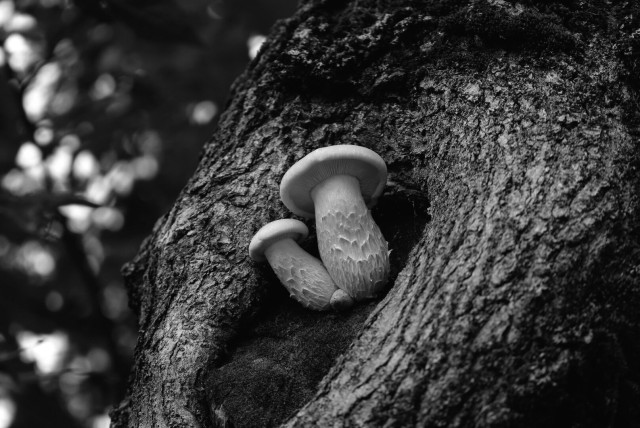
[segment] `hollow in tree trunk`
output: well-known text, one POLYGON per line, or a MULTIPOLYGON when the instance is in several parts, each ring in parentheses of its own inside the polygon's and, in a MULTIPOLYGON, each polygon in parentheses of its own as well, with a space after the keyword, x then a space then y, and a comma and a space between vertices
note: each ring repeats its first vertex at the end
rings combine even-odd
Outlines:
MULTIPOLYGON (((640 46, 640 7, 634 2, 568 1, 376 1, 303 1, 294 17, 275 25, 262 52, 237 81, 216 135, 205 146, 200 166, 168 214, 161 218, 135 258, 124 270, 133 307, 139 316, 140 333, 127 396, 113 412, 112 427, 215 426, 519 427, 626 427, 640 424, 640 344, 638 95, 640 46), (391 249, 391 277, 384 297, 357 305, 347 314, 307 311, 289 298, 271 271, 252 262, 246 249, 255 231, 272 219, 291 217, 278 198, 281 175, 295 162, 315 148, 336 144, 356 144, 376 150, 387 162, 390 182, 372 213, 391 249)), ((312 238, 302 245, 317 256, 316 243, 312 238)))

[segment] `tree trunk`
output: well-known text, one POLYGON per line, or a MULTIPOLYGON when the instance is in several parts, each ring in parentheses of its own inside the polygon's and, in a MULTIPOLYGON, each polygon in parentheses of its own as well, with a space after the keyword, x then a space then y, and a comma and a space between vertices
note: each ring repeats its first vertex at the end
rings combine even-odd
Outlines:
MULTIPOLYGON (((495 0, 338 2, 304 1, 294 17, 275 26, 263 51, 237 81, 216 135, 206 146, 199 168, 168 214, 161 219, 135 259, 124 270, 133 306, 139 316, 140 333, 127 397, 113 413, 113 427, 172 426, 286 426, 571 427, 623 427, 640 425, 640 235, 637 107, 640 7, 631 1, 614 7, 600 1, 529 1, 519 4, 495 0), (290 300, 270 269, 251 262, 246 247, 257 229, 273 219, 291 217, 278 198, 279 179, 294 162, 317 147, 352 143, 372 148, 387 161, 390 181, 373 215, 392 248, 392 275, 387 296, 342 314, 309 312, 290 300)), ((313 239, 303 245, 314 252, 313 239)))

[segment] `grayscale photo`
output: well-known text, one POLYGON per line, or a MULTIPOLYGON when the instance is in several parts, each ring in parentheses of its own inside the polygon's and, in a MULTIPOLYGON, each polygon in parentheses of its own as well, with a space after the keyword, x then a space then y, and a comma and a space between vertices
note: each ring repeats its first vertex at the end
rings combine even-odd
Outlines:
POLYGON ((0 428, 640 428, 640 1, 567 0, 0 0, 0 428))

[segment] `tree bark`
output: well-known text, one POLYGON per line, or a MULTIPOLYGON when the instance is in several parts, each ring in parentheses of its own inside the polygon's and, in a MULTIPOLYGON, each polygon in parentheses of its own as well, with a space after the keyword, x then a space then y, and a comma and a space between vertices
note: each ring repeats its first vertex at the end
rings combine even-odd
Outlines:
MULTIPOLYGON (((304 1, 295 16, 275 26, 264 49, 237 81, 217 132, 204 149, 200 166, 170 211, 158 223, 133 262, 123 268, 133 306, 139 316, 140 333, 127 397, 112 414, 112 426, 285 426, 566 427, 625 427, 640 424, 640 337, 638 120, 637 103, 640 9, 633 1, 612 7, 602 2, 408 1, 304 1), (278 199, 279 179, 293 163, 315 148, 335 144, 357 144, 371 148, 387 160, 390 182, 373 214, 392 250, 392 279, 386 296, 343 315, 306 311, 290 300, 271 272, 248 259, 247 247, 254 232, 268 221, 291 216, 278 199)), ((314 252, 314 240, 303 245, 314 252)))

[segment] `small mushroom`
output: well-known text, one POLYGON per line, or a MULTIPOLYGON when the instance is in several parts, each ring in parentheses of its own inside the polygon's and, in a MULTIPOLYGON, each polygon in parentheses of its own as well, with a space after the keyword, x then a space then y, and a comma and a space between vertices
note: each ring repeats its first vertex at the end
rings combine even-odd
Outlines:
POLYGON ((267 260, 281 282, 289 292, 291 296, 307 308, 317 310, 326 310, 330 308, 337 310, 344 310, 352 306, 353 302, 352 298, 342 290, 338 289, 320 260, 312 256, 301 248, 296 242, 308 237, 308 229, 304 223, 293 219, 284 219, 271 222, 261 228, 253 237, 249 246, 249 255, 253 260, 261 262, 267 260))
POLYGON ((315 217, 320 256, 336 285, 356 300, 361 300, 374 297, 380 292, 388 280, 389 270, 388 244, 368 209, 375 204, 386 183, 387 171, 384 160, 370 149, 352 145, 336 145, 315 150, 296 163, 285 174, 280 185, 280 194, 283 202, 294 214, 307 218, 315 217))

